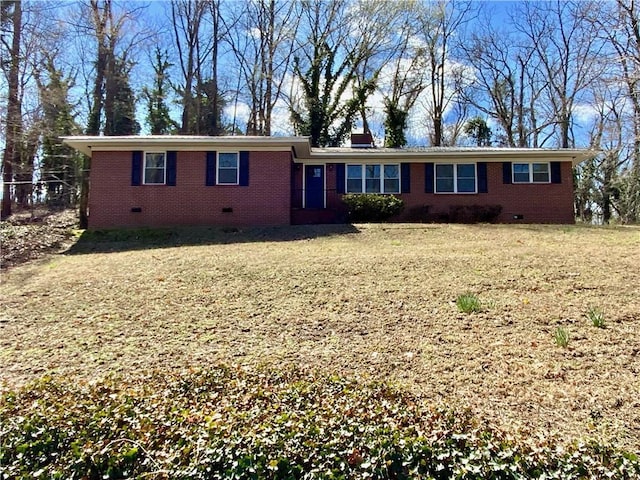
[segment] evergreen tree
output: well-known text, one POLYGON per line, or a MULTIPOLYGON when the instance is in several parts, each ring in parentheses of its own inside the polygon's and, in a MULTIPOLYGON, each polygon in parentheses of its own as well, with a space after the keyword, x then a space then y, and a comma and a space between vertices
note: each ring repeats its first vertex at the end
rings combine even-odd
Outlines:
POLYGON ((129 76, 132 65, 123 58, 116 58, 114 62, 114 71, 112 76, 106 80, 110 86, 107 86, 107 96, 112 96, 111 102, 105 102, 106 105, 112 105, 111 109, 105 108, 105 134, 114 135, 134 135, 138 134, 140 130, 140 126, 135 117, 135 109, 136 99, 130 84, 129 76))
POLYGON ((407 120, 408 112, 402 109, 388 100, 385 103, 385 147, 394 148, 399 148, 405 146, 407 142, 405 134, 405 130, 407 126, 407 120))
POLYGON ((56 68, 52 59, 48 58, 44 65, 48 78, 48 82, 44 83, 38 78, 37 80, 43 117, 42 122, 42 179, 45 183, 46 194, 45 199, 48 205, 58 207, 69 207, 76 204, 79 185, 81 159, 78 153, 72 148, 63 144, 60 137, 77 134, 80 129, 76 123, 72 105, 69 102, 69 90, 72 86, 69 78, 65 78, 62 72, 56 68))
POLYGON ((173 133, 179 126, 171 119, 167 102, 168 87, 170 83, 168 71, 172 65, 168 62, 168 54, 166 50, 163 52, 156 46, 154 61, 152 65, 154 70, 155 76, 153 85, 150 89, 146 87, 143 88, 143 96, 147 104, 147 111, 146 120, 152 135, 163 135, 173 133))
POLYGON ((316 46, 313 59, 308 69, 303 72, 298 58, 294 58, 294 71, 302 86, 306 111, 299 111, 292 109, 291 113, 293 122, 300 134, 310 136, 312 146, 340 146, 350 132, 355 122, 356 117, 365 104, 367 98, 375 89, 375 81, 364 82, 361 86, 353 85, 353 95, 347 102, 341 103, 341 96, 354 79, 353 67, 357 62, 353 55, 348 55, 336 70, 335 63, 338 47, 330 47, 325 44, 316 46))
POLYGON ((195 130, 202 135, 220 135, 224 134, 225 130, 222 124, 222 113, 225 103, 224 97, 220 93, 214 79, 204 80, 199 87, 199 89, 196 93, 194 100, 200 103, 198 104, 196 110, 198 114, 196 120, 198 124, 195 130))
POLYGON ((474 117, 467 122, 464 129, 465 133, 475 140, 477 147, 486 146, 491 146, 491 141, 492 131, 487 124, 485 120, 480 117, 474 117))
POLYGON ((308 33, 302 42, 299 55, 294 56, 293 69, 296 80, 300 82, 302 94, 302 105, 292 105, 291 110, 291 117, 296 130, 303 135, 309 135, 313 146, 339 146, 349 134, 357 117, 365 108, 367 99, 376 89, 377 75, 373 74, 357 79, 357 70, 376 53, 367 42, 353 40, 353 21, 358 15, 358 11, 350 8, 350 3, 344 0, 331 2, 315 0, 301 4, 303 23, 300 28, 308 33), (349 97, 348 93, 350 87, 352 92, 349 97))

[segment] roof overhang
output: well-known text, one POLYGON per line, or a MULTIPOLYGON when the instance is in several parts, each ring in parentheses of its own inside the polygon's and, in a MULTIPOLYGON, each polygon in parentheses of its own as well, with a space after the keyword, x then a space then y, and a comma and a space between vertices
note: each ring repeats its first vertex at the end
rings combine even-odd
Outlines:
POLYGON ((597 155, 599 151, 580 149, 565 149, 495 148, 473 147, 432 147, 434 148, 380 149, 358 149, 332 148, 319 149, 313 148, 309 157, 301 160, 305 163, 312 161, 339 162, 364 162, 374 160, 383 160, 421 163, 446 161, 456 163, 480 161, 487 162, 502 162, 506 161, 517 162, 524 162, 571 161, 574 166, 597 155))
POLYGON ((226 136, 193 136, 171 135, 144 135, 142 136, 70 136, 61 138, 64 143, 89 156, 95 151, 167 150, 194 151, 202 151, 220 149, 233 149, 269 151, 289 151, 293 150, 295 154, 309 155, 309 139, 305 137, 226 136))
POLYGON ((451 147, 405 148, 398 149, 382 148, 355 149, 349 148, 311 148, 309 137, 217 136, 150 135, 146 136, 75 136, 63 137, 64 143, 91 157, 92 152, 102 151, 163 150, 198 151, 225 149, 256 151, 292 151, 296 161, 303 163, 314 163, 390 161, 423 163, 441 161, 457 163, 478 161, 495 162, 571 161, 574 166, 597 155, 599 151, 582 149, 509 148, 487 147, 451 147))

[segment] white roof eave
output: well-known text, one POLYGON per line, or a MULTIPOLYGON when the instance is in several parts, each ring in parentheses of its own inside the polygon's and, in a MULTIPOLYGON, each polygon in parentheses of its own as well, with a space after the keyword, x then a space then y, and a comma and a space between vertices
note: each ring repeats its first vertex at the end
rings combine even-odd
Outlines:
POLYGON ((594 150, 576 149, 545 149, 478 147, 439 147, 408 149, 369 148, 365 149, 347 148, 312 148, 308 137, 220 136, 147 135, 149 136, 75 136, 63 137, 63 142, 89 156, 95 151, 117 151, 148 150, 152 149, 202 151, 222 148, 270 151, 293 151, 294 157, 302 163, 344 162, 349 161, 359 162, 380 160, 405 161, 423 163, 441 160, 464 162, 479 160, 490 162, 515 161, 571 161, 574 166, 587 159, 596 156, 599 152, 594 150))
POLYGON ((271 137, 249 136, 191 136, 169 135, 150 135, 146 136, 70 136, 62 138, 63 142, 89 156, 96 151, 123 151, 156 149, 195 150, 202 150, 220 148, 258 150, 289 150, 293 148, 303 152, 308 149, 309 141, 307 137, 271 137))

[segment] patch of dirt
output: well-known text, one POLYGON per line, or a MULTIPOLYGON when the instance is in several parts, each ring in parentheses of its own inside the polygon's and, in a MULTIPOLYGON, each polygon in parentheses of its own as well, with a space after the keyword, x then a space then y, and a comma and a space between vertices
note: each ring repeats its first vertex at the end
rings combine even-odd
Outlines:
POLYGON ((0 389, 17 387, 48 373, 68 381, 97 379, 116 374, 135 379, 152 369, 167 372, 221 363, 276 368, 289 364, 326 373, 387 380, 418 392, 426 403, 450 406, 469 406, 478 416, 531 440, 552 435, 561 441, 600 438, 640 451, 640 228, 561 226, 451 225, 357 225, 344 235, 315 226, 313 237, 284 240, 294 229, 273 230, 256 241, 256 230, 222 233, 206 242, 130 248, 87 244, 84 250, 8 269, 0 298, 0 389), (457 310, 455 298, 466 291, 478 295, 484 311, 468 315, 457 310), (586 316, 592 306, 605 314, 605 328, 594 327, 586 316), (559 327, 569 332, 568 347, 557 346, 553 336, 559 327))
POLYGON ((67 249, 74 241, 73 229, 77 228, 78 222, 77 211, 73 210, 52 211, 41 208, 19 211, 0 223, 0 268, 4 269, 25 263, 67 249))

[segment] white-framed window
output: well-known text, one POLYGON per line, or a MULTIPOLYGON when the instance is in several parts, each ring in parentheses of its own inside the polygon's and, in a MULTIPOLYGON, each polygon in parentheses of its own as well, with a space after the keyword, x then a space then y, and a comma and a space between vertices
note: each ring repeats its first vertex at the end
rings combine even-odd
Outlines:
POLYGON ((224 185, 239 185, 239 152, 219 152, 217 162, 217 183, 224 185))
POLYGON ((435 164, 435 193, 477 193, 477 184, 476 163, 470 163, 468 164, 435 164))
POLYGON ((550 167, 549 163, 513 163, 513 183, 550 183, 550 167))
POLYGON ((400 164, 347 164, 346 169, 346 193, 400 193, 400 164))
POLYGON ((145 152, 144 160, 143 181, 144 184, 154 184, 161 185, 166 183, 166 156, 165 152, 145 152))

